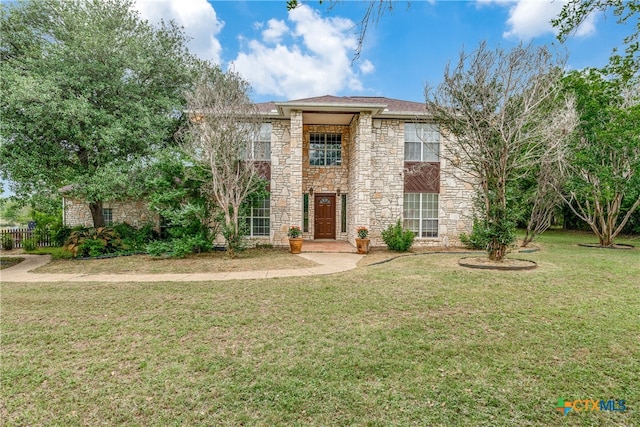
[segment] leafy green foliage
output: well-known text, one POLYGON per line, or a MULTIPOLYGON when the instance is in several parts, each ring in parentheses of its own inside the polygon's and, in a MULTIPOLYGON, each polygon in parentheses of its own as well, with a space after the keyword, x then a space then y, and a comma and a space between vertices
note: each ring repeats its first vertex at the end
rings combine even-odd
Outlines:
POLYGON ((624 54, 620 54, 614 47, 609 63, 608 71, 617 74, 626 80, 635 75, 640 68, 640 22, 637 17, 640 12, 640 0, 569 0, 563 7, 559 16, 550 22, 559 30, 558 39, 563 42, 580 27, 590 15, 611 10, 617 19, 617 23, 630 30, 624 38, 622 42, 626 45, 624 54))
POLYGON ((210 222, 214 207, 211 200, 203 195, 201 191, 201 185, 209 178, 206 169, 193 165, 189 157, 180 151, 166 150, 158 153, 154 162, 144 171, 144 192, 150 208, 161 216, 165 235, 160 237, 182 238, 192 236, 199 236, 203 239, 210 239, 217 231, 210 222))
POLYGON ((247 246, 245 237, 248 233, 246 222, 240 221, 237 226, 225 224, 222 225, 222 234, 227 244, 227 250, 229 254, 229 257, 234 258, 238 252, 241 252, 245 250, 247 246))
POLYGON ((67 184, 68 194, 89 202, 96 227, 104 224, 100 201, 131 193, 130 165, 138 165, 160 147, 170 144, 181 119, 179 112, 184 110, 183 92, 190 84, 193 58, 186 50, 186 37, 181 28, 170 22, 154 28, 138 15, 131 0, 104 0, 98 1, 32 0, 0 4, 0 22, 2 29, 0 44, 0 114, 3 118, 0 132, 3 142, 0 148, 0 172, 16 184, 15 193, 23 195, 39 192, 54 192, 67 184))
POLYGON ((575 96, 581 120, 570 147, 570 162, 565 200, 567 204, 579 218, 586 222, 599 239, 602 246, 610 246, 640 204, 640 78, 626 80, 607 75, 603 70, 592 69, 581 72, 572 72, 564 80, 566 90, 575 96))
POLYGON ((147 244, 155 240, 159 237, 152 224, 149 223, 140 228, 136 228, 127 223, 120 223, 112 225, 113 231, 119 235, 125 247, 134 252, 143 251, 146 249, 147 244))
POLYGON ((409 250, 413 242, 415 235, 411 230, 404 229, 400 220, 399 219, 395 225, 389 225, 381 234, 383 240, 389 249, 394 251, 405 252, 409 250))
POLYGON ((38 247, 39 240, 38 237, 29 237, 31 238, 24 239, 22 242, 22 246, 24 250, 28 252, 36 250, 38 247))
POLYGON ((3 234, 0 239, 0 244, 4 250, 12 250, 14 246, 14 241, 13 237, 9 234, 3 234))
POLYGON ((111 228, 107 227, 100 227, 96 228, 85 228, 72 231, 64 246, 65 250, 71 252, 73 257, 95 257, 107 254, 115 253, 126 249, 118 234, 111 228))
POLYGON ((72 232, 72 228, 63 226, 58 229, 52 231, 51 235, 52 243, 57 246, 62 247, 70 236, 72 232))
POLYGON ((459 237, 461 242, 467 247, 473 249, 482 250, 486 250, 489 244, 489 236, 488 230, 484 227, 483 222, 476 218, 473 222, 473 226, 471 234, 461 233, 459 237))
POLYGON ((165 256, 169 256, 175 258, 183 258, 190 254, 206 252, 210 251, 212 249, 212 245, 210 241, 202 238, 201 236, 185 236, 180 238, 175 238, 164 241, 156 241, 152 242, 147 245, 147 253, 152 256, 158 257, 165 256))

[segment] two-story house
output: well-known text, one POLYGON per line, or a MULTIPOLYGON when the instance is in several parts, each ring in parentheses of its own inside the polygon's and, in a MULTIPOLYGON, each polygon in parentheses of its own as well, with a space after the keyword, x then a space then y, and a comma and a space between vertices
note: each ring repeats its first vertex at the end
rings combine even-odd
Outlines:
MULTIPOLYGON (((268 166, 263 169, 269 182, 270 197, 252 208, 248 221, 251 239, 279 246, 288 246, 287 230, 292 225, 300 225, 305 239, 329 239, 355 241, 357 227, 366 226, 370 231, 371 245, 383 245, 381 231, 399 219, 416 234, 415 246, 446 246, 459 244, 460 232, 471 232, 473 187, 452 163, 440 128, 429 120, 424 104, 381 97, 346 97, 323 96, 292 101, 259 103, 258 107, 264 121, 258 140, 253 142, 255 151, 268 166)), ((131 203, 114 202, 107 205, 109 218, 116 222, 127 220, 136 226, 135 216, 147 215, 137 203, 136 213, 131 211, 131 203)), ((65 200, 65 221, 67 225, 87 224, 91 218, 75 200, 65 200)))

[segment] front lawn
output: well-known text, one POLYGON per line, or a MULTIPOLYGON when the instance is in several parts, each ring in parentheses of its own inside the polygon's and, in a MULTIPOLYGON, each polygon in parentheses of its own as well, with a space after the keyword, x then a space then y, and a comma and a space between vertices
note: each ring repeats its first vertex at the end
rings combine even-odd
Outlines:
POLYGON ((49 263, 34 270, 35 273, 65 273, 88 274, 157 274, 223 272, 258 270, 273 270, 302 268, 318 266, 316 263, 291 254, 287 249, 249 249, 237 254, 237 258, 230 259, 226 252, 217 251, 199 254, 193 254, 181 259, 177 258, 166 258, 160 259, 145 255, 118 256, 111 258, 81 260, 77 259, 56 259, 49 263))
POLYGON ((522 272, 493 272, 460 268, 455 254, 425 254, 403 257, 336 275, 263 280, 198 283, 114 283, 2 284, 2 343, 1 378, 3 402, 0 415, 6 425, 312 425, 547 426, 551 425, 618 426, 640 425, 640 250, 614 250, 577 247, 575 241, 590 242, 589 237, 554 232, 540 238, 541 251, 517 256, 539 262, 538 270, 522 272), (592 399, 625 400, 627 411, 571 411, 566 417, 555 409, 559 398, 566 401, 592 399))

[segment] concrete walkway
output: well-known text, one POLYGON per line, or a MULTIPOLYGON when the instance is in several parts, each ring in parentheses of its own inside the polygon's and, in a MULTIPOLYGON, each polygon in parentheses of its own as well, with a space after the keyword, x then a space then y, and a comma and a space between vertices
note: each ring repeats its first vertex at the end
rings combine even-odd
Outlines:
POLYGON ((29 271, 51 262, 51 255, 32 255, 26 254, 14 256, 26 259, 22 262, 9 268, 0 270, 0 282, 27 282, 31 283, 44 282, 159 282, 163 281, 182 282, 262 279, 269 278, 323 275, 336 273, 354 269, 358 261, 364 256, 352 253, 303 253, 299 256, 317 263, 319 266, 308 268, 256 271, 230 272, 221 272, 178 274, 47 274, 33 273, 29 271))

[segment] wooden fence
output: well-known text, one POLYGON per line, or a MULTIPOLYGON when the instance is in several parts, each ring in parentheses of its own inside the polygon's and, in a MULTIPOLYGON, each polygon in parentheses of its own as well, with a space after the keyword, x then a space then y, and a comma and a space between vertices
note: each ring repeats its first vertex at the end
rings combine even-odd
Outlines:
POLYGON ((0 230, 0 246, 2 246, 2 243, 5 239, 6 234, 12 237, 13 243, 13 247, 14 249, 23 247, 23 241, 34 237, 38 237, 38 246, 44 246, 46 247, 53 246, 51 237, 49 231, 38 231, 37 233, 35 229, 27 228, 22 229, 0 230))

